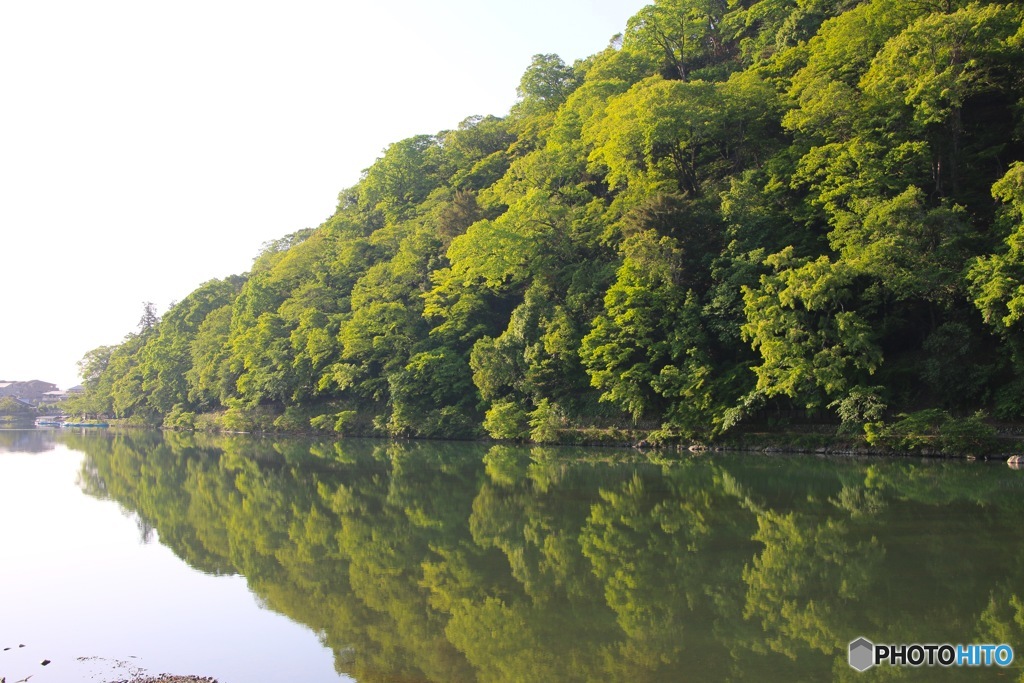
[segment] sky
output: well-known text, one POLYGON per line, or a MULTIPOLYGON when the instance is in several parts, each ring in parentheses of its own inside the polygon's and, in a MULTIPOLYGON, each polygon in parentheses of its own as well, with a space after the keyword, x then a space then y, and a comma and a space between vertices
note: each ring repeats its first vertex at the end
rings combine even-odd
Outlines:
POLYGON ((264 243, 304 228, 318 226, 334 212, 339 191, 352 186, 389 144, 414 135, 452 129, 470 115, 505 115, 516 100, 516 86, 535 53, 556 53, 567 63, 600 52, 646 2, 639 0, 380 0, 358 3, 341 0, 294 0, 272 3, 259 0, 33 0, 0 3, 0 341, 0 380, 44 379, 65 389, 78 383, 77 361, 90 349, 119 342, 136 329, 146 301, 162 312, 207 280, 247 271, 264 243))

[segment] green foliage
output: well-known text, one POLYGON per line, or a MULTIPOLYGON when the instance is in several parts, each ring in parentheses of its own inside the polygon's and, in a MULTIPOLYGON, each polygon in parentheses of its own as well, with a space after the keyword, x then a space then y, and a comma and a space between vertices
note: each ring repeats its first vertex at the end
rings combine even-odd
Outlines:
POLYGON ((29 416, 37 413, 31 406, 27 406, 13 398, 14 397, 0 397, 0 415, 9 416, 29 416))
POLYGON ((190 431, 196 429, 196 417, 194 413, 186 410, 184 404, 177 404, 165 415, 162 426, 164 429, 183 430, 190 431))
POLYGON ((708 183, 750 163, 769 140, 769 121, 777 106, 775 92, 752 72, 736 75, 724 83, 672 81, 653 76, 633 86, 628 92, 610 99, 605 117, 584 128, 584 139, 595 146, 589 158, 596 168, 607 168, 607 181, 612 188, 637 186, 633 192, 648 196, 661 192, 677 191, 691 196, 703 193, 708 183))
POLYGON ((929 409, 907 414, 901 414, 899 419, 891 424, 880 422, 866 424, 865 429, 869 443, 895 449, 912 451, 925 449, 940 453, 956 455, 983 455, 993 452, 997 447, 995 428, 985 422, 985 413, 979 412, 967 417, 956 418, 944 411, 936 409, 929 409))
POLYGON ((693 265, 677 241, 649 230, 632 236, 623 243, 624 261, 617 274, 617 280, 605 296, 605 314, 598 316, 589 335, 583 339, 581 353, 595 386, 603 390, 601 398, 628 411, 635 420, 659 415, 688 436, 712 430, 711 425, 715 419, 715 369, 696 294, 684 285, 693 265))
POLYGON ((475 426, 471 418, 475 413, 476 398, 464 358, 449 348, 440 348, 415 354, 405 367, 391 375, 389 379, 389 391, 391 396, 392 412, 388 428, 391 434, 438 438, 454 438, 471 434, 475 426))
POLYGON ((288 406, 281 415, 274 419, 273 425, 276 430, 293 433, 298 433, 307 432, 312 425, 312 420, 316 419, 315 410, 304 406, 288 406))
POLYGON ((252 407, 237 401, 232 401, 225 412, 219 417, 218 424, 219 429, 230 432, 248 433, 273 431, 274 416, 268 409, 257 407, 252 407))
POLYGON ((523 408, 513 401, 507 400, 500 400, 493 403, 487 411, 483 423, 483 427, 490 436, 495 439, 523 440, 531 434, 528 425, 528 414, 523 408))
POLYGON ((848 433, 859 431, 865 424, 878 422, 883 419, 887 406, 880 395, 881 387, 862 387, 858 386, 852 388, 844 397, 831 403, 828 407, 834 409, 842 424, 841 431, 848 433))
POLYGON ((523 74, 517 93, 521 99, 519 105, 521 113, 533 113, 537 111, 554 112, 568 97, 578 84, 578 78, 571 67, 567 67, 556 54, 538 54, 533 56, 531 64, 523 74))
POLYGON ((647 55, 660 62, 662 77, 685 81, 719 61, 732 49, 723 30, 723 20, 728 4, 722 0, 661 0, 647 6, 629 20, 623 43, 625 49, 647 55))
POLYGON ((709 439, 759 420, 781 424, 787 415, 839 416, 845 432, 894 414, 933 409, 968 413, 982 408, 1005 420, 1024 416, 1024 335, 1024 13, 1016 3, 958 1, 901 3, 888 0, 659 0, 639 11, 604 51, 570 65, 554 54, 535 54, 518 84, 518 100, 507 117, 470 116, 453 129, 410 137, 388 146, 321 225, 268 242, 246 274, 205 283, 159 318, 152 303, 145 305, 139 329, 119 344, 92 350, 80 364, 86 392, 74 409, 170 426, 207 426, 446 438, 567 439, 639 425, 663 438, 709 439))
POLYGON ((883 359, 870 326, 861 314, 849 309, 849 302, 854 296, 854 274, 844 261, 834 262, 824 255, 814 260, 795 258, 791 247, 765 260, 775 270, 774 274, 762 276, 759 288, 744 287, 746 323, 742 327, 744 336, 761 355, 763 363, 754 368, 758 378, 757 390, 768 396, 783 395, 802 400, 809 409, 818 406, 824 398, 842 395, 854 381, 874 373, 883 359))
POLYGON ((529 412, 528 423, 530 427, 530 439, 537 443, 556 443, 559 439, 559 431, 562 425, 562 416, 558 406, 553 404, 547 399, 542 399, 533 412, 529 412))
POLYGON ((992 186, 992 196, 1003 203, 1003 220, 1009 233, 1005 241, 1006 250, 1001 253, 977 257, 968 274, 973 301, 981 312, 985 321, 998 329, 1018 327, 1024 316, 1024 163, 1018 161, 992 186))

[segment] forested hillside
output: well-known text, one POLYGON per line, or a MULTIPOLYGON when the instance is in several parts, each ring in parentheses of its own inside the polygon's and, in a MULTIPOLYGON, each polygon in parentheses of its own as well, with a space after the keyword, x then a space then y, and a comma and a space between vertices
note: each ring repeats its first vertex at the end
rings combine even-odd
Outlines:
POLYGON ((93 350, 81 361, 87 394, 80 409, 182 427, 212 423, 231 428, 323 429, 344 434, 556 440, 563 429, 638 425, 659 430, 659 437, 710 438, 770 416, 808 415, 872 433, 906 413, 932 423, 978 413, 1005 422, 1024 417, 1024 11, 1018 3, 935 0, 663 0, 640 11, 604 51, 569 66, 555 55, 536 55, 520 81, 519 101, 505 118, 471 116, 455 129, 394 142, 339 199, 337 211, 317 229, 298 232, 267 246, 245 275, 205 283, 157 320, 151 308, 122 344, 93 350))

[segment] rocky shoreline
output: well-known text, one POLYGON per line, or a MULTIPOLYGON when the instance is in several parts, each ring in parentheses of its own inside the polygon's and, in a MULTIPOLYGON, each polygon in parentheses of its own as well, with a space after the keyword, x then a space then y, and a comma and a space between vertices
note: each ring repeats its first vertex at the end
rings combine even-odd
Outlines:
MULTIPOLYGON (((12 659, 0 659, 0 683, 29 683, 44 671, 63 677, 70 675, 74 681, 98 681, 102 683, 220 683, 217 679, 207 676, 162 673, 154 675, 138 664, 135 657, 124 659, 93 656, 81 656, 62 662, 57 662, 47 658, 39 660, 29 654, 32 648, 27 648, 23 643, 16 646, 3 647, 2 652, 11 655, 12 659), (63 668, 59 672, 51 670, 62 666, 75 668, 73 672, 63 668), (15 676, 7 669, 13 666, 21 671, 15 676)), ((40 675, 40 680, 46 677, 40 675)))
POLYGON ((105 682, 108 683, 218 683, 218 681, 212 677, 192 676, 185 676, 165 674, 161 674, 157 676, 146 676, 105 682))

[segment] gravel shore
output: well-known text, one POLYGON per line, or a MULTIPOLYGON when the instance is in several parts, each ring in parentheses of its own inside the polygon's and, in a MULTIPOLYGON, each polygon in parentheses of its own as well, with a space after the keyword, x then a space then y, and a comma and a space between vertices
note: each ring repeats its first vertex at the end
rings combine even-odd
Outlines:
POLYGON ((219 683, 216 679, 210 677, 192 676, 185 676, 165 674, 155 676, 146 676, 116 681, 110 681, 107 683, 219 683))
POLYGON ((0 683, 31 683, 33 679, 52 681, 56 675, 58 680, 97 683, 219 683, 217 679, 209 676, 171 674, 167 673, 151 674, 136 657, 116 658, 93 656, 82 656, 54 661, 49 658, 41 658, 32 652, 34 648, 21 644, 0 648, 0 683))

